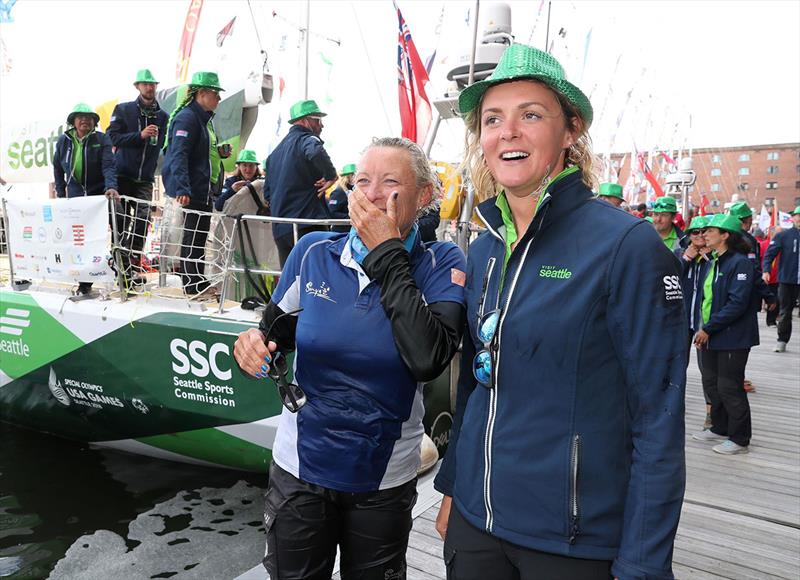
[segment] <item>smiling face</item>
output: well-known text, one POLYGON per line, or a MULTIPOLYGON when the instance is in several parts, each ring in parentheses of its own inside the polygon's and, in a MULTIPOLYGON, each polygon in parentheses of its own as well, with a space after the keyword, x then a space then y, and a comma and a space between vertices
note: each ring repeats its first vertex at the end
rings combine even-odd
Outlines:
POLYGON ((95 125, 95 120, 93 116, 89 114, 76 114, 73 120, 73 125, 77 132, 79 137, 83 137, 94 129, 95 125))
POLYGON ((432 185, 417 188, 416 177, 411 162, 411 156, 408 151, 392 147, 372 147, 366 151, 359 161, 355 181, 356 187, 364 193, 369 201, 385 213, 389 197, 395 192, 399 193, 396 202, 396 223, 402 238, 405 238, 414 223, 418 209, 430 201, 432 193, 432 185))
POLYGON ((573 129, 568 129, 566 119, 555 93, 544 85, 533 81, 524 80, 496 85, 487 90, 482 102, 480 118, 480 143, 486 163, 492 175, 508 194, 520 197, 527 196, 537 189, 548 175, 554 176, 564 169, 565 150, 577 140, 577 132, 573 129))
POLYGON ((143 100, 148 103, 152 102, 155 98, 156 87, 156 83, 144 82, 140 82, 135 84, 143 100))
POLYGON ((258 163, 246 162, 242 162, 238 164, 241 176, 246 180, 251 181, 256 174, 258 167, 258 163))
POLYGON ((689 233, 690 239, 690 243, 698 249, 706 246, 705 237, 704 239, 703 230, 699 229, 695 229, 689 233))
POLYGON ((658 212, 652 214, 653 224, 656 230, 661 236, 663 238, 668 236, 672 230, 673 226, 674 213, 666 212, 658 212))

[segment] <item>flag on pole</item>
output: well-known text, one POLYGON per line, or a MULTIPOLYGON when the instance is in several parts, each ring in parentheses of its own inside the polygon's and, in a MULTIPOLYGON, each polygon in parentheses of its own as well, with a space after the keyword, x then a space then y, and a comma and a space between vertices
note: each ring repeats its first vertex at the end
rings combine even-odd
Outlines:
POLYGON ((203 0, 190 0, 190 4, 183 28, 181 39, 179 46, 178 60, 176 70, 176 79, 178 83, 185 83, 188 75, 189 64, 194 38, 203 4, 203 0))
POLYGON ((398 79, 399 105, 402 129, 402 136, 423 145, 431 121, 431 106, 425 91, 425 83, 429 81, 427 73, 418 53, 407 25, 396 3, 394 3, 398 18, 399 25, 398 44, 398 79))
POLYGON ((638 161, 645 178, 652 187, 656 197, 663 197, 664 193, 657 181, 645 159, 646 153, 643 152, 638 154, 638 161))
POLYGON ((700 202, 698 215, 702 216, 707 215, 706 209, 708 205, 708 199, 706 194, 704 191, 700 193, 700 202))
POLYGON ((217 47, 222 47, 224 42, 228 36, 232 35, 234 25, 236 18, 235 16, 230 22, 223 27, 217 35, 216 43, 217 47))

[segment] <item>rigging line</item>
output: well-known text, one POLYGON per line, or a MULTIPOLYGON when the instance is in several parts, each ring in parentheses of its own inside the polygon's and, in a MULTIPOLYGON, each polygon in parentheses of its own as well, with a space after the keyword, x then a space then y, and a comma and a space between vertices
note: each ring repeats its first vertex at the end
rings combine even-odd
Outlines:
MULTIPOLYGON (((273 10, 272 12, 272 16, 281 20, 285 23, 299 31, 306 31, 306 27, 298 24, 286 18, 277 12, 273 10)), ((341 40, 336 38, 326 36, 312 31, 308 31, 310 35, 333 43, 337 45, 337 46, 341 46, 341 40)))
POLYGON ((377 79, 370 55, 370 53, 365 40, 356 9, 353 2, 351 0, 350 6, 354 16, 364 50, 370 69, 371 74, 380 103, 386 120, 389 133, 392 133, 392 126, 377 79))
POLYGON ((267 54, 263 47, 258 29, 251 4, 250 0, 247 0, 247 3, 251 17, 251 21, 253 24, 255 32, 259 46, 261 54, 265 55, 265 62, 267 54))

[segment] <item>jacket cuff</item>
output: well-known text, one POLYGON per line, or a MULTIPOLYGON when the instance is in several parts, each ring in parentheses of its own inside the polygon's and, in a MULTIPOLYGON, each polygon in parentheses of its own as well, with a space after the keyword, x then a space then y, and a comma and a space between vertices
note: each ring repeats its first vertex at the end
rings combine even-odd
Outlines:
POLYGON ((405 248, 402 242, 399 238, 392 238, 381 243, 377 247, 370 251, 364 259, 362 265, 364 271, 372 280, 382 281, 386 274, 390 269, 393 263, 393 258, 396 258, 400 252, 407 255, 405 248))
POLYGON ((446 496, 453 497, 454 482, 443 473, 440 468, 439 472, 436 476, 434 480, 434 489, 446 496))
POLYGON ((621 558, 616 558, 613 562, 611 569, 612 576, 621 580, 674 580, 674 576, 671 570, 659 570, 638 566, 621 558))

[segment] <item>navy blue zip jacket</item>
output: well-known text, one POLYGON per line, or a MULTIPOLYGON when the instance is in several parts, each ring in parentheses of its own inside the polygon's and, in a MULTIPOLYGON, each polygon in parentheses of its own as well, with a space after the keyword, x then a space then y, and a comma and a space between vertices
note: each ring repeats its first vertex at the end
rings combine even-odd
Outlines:
POLYGON ((55 190, 58 198, 70 198, 88 195, 103 195, 107 189, 117 189, 117 178, 111 142, 103 132, 95 131, 88 135, 83 142, 83 179, 79 181, 74 178, 72 174, 73 142, 68 133, 75 130, 72 128, 58 138, 53 159, 55 190))
MULTIPOLYGON (((325 200, 318 197, 314 183, 323 177, 327 180, 334 179, 337 173, 323 145, 323 141, 310 130, 301 125, 293 125, 289 132, 268 157, 267 162, 267 172, 264 195, 270 206, 272 216, 286 218, 330 219, 325 200)), ((273 223, 273 236, 277 238, 293 234, 291 224, 273 223)))
POLYGON ((168 116, 159 106, 157 101, 152 108, 143 107, 139 98, 138 100, 118 104, 113 111, 107 133, 116 149, 115 158, 118 176, 137 181, 153 182, 159 154, 165 141, 168 116), (158 145, 151 145, 149 139, 142 139, 141 133, 147 126, 152 124, 158 126, 158 145))
POLYGON ((493 198, 481 204, 477 212, 488 228, 469 247, 466 293, 469 334, 465 333, 455 415, 446 457, 434 484, 439 491, 452 496, 455 507, 473 525, 516 545, 572 557, 613 560, 612 573, 621 579, 671 579, 673 542, 679 519, 685 484, 684 437, 685 343, 688 334, 679 279, 679 264, 650 224, 596 198, 575 172, 556 181, 511 255, 502 291, 498 287, 506 245, 500 234, 504 223, 493 198), (489 313, 499 303, 503 309, 496 333, 495 389, 477 386, 471 369, 475 351, 483 348, 475 333, 480 308, 489 313))
POLYGON ((702 275, 705 264, 709 261, 708 254, 690 260, 683 258, 684 249, 679 249, 674 252, 681 262, 682 266, 682 272, 680 281, 684 296, 684 303, 689 330, 693 333, 700 329, 700 320, 697 316, 698 310, 700 286, 703 281, 702 275))
POLYGON ((191 206, 200 209, 210 203, 210 146, 207 125, 214 114, 204 110, 194 100, 174 117, 169 130, 169 140, 162 170, 166 193, 173 198, 184 195, 191 197, 191 206))
POLYGON ((759 296, 769 304, 776 303, 776 297, 769 287, 762 279, 762 270, 761 266, 762 260, 760 245, 758 241, 748 232, 743 230, 742 235, 750 247, 750 250, 747 255, 748 259, 753 263, 754 269, 754 282, 756 290, 759 296))
POLYGON ((747 349, 759 344, 759 336, 757 314, 760 308, 760 298, 755 282, 755 270, 751 261, 746 255, 730 249, 716 259, 716 263, 712 260, 704 264, 699 275, 699 292, 696 303, 695 320, 702 321, 702 304, 704 297, 704 283, 709 270, 713 267, 712 304, 708 322, 702 324, 702 329, 710 335, 707 348, 714 350, 726 350, 747 349))
POLYGON ((764 256, 763 263, 763 269, 768 272, 771 271, 771 264, 774 259, 780 255, 778 270, 779 283, 786 284, 800 284, 800 228, 792 227, 793 228, 783 230, 774 237, 770 243, 764 256))

